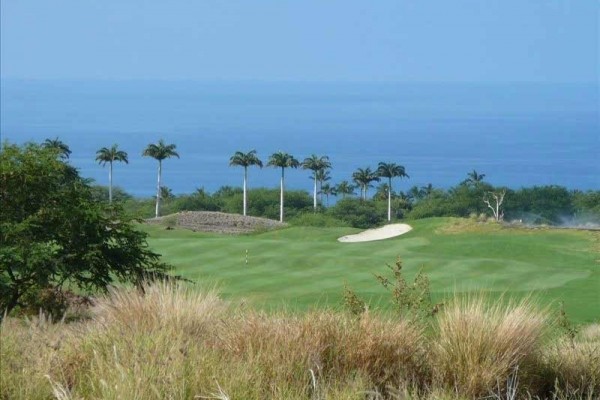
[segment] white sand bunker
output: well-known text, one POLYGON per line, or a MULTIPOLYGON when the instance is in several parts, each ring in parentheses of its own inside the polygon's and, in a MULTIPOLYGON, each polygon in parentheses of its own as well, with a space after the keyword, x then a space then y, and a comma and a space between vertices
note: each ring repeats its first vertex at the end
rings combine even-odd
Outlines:
POLYGON ((337 239, 340 242, 363 242, 381 240, 399 236, 408 232, 413 229, 410 225, 406 224, 390 224, 379 228, 371 229, 366 230, 357 234, 344 236, 337 239))

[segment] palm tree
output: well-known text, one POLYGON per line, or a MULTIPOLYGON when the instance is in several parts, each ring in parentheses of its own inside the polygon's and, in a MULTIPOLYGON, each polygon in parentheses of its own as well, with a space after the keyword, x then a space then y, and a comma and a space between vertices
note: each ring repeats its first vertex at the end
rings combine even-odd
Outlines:
POLYGON ((469 185, 477 186, 481 183, 482 183, 486 175, 484 174, 478 174, 476 170, 474 168, 471 172, 467 173, 467 179, 462 183, 469 185))
POLYGON ((330 184, 326 183, 321 185, 320 192, 321 196, 324 195, 326 196, 326 205, 328 208, 329 204, 329 196, 331 195, 336 197, 337 193, 335 186, 331 186, 330 184))
POLYGON ((160 193, 161 200, 162 199, 166 201, 171 199, 175 197, 171 189, 166 186, 161 186, 160 193))
POLYGON ((430 196, 433 193, 434 189, 433 185, 430 183, 429 182, 426 186, 422 186, 420 189, 420 193, 422 198, 426 198, 430 196))
POLYGON ((314 154, 302 161, 302 168, 311 170, 313 173, 314 186, 313 193, 313 205, 315 212, 317 209, 317 189, 318 175, 319 171, 324 170, 331 168, 331 164, 327 156, 322 156, 320 157, 314 154))
POLYGON ((408 177, 408 175, 406 174, 404 166, 398 165, 394 163, 387 163, 381 162, 378 164, 377 175, 381 177, 388 178, 388 222, 391 221, 391 205, 392 183, 392 178, 397 177, 408 177))
POLYGON ((361 187, 361 198, 365 201, 367 198, 367 189, 371 186, 371 182, 378 181, 380 180, 379 176, 375 173, 368 167, 365 169, 360 168, 353 173, 352 177, 355 182, 361 187))
POLYGON ((57 137, 54 139, 46 139, 41 145, 46 148, 50 148, 56 150, 59 155, 61 159, 68 159, 72 152, 67 144, 63 142, 57 137))
MULTIPOLYGON (((380 183, 377 187, 375 193, 372 198, 378 200, 387 200, 389 191, 389 188, 388 183, 380 183)), ((392 191, 392 195, 394 196, 395 195, 392 191)))
POLYGON ((350 184, 348 181, 345 180, 336 185, 336 193, 342 195, 342 199, 344 199, 346 195, 353 195, 355 194, 354 190, 355 186, 350 184))
POLYGON ((284 212, 284 174, 285 168, 298 168, 300 164, 298 160, 291 155, 284 152, 280 151, 271 155, 267 164, 269 166, 281 168, 280 191, 280 222, 283 222, 284 212))
POLYGON ((238 151, 230 158, 229 166, 240 166, 244 167, 243 192, 243 215, 246 216, 247 212, 247 170, 249 166, 256 165, 262 168, 263 164, 261 160, 257 156, 256 150, 251 150, 249 153, 245 153, 238 151))
POLYGON ((317 172, 317 179, 319 186, 318 193, 320 193, 320 201, 322 205, 323 203, 323 186, 324 182, 328 181, 332 178, 331 177, 329 173, 326 169, 322 169, 318 171, 317 172))
POLYGON ((115 161, 128 163, 128 155, 125 151, 118 150, 118 144, 113 144, 110 148, 104 147, 96 152, 96 161, 103 166, 105 166, 107 162, 109 165, 109 203, 112 203, 112 187, 113 165, 115 161))
POLYGON ((159 217, 159 212, 161 193, 161 183, 162 165, 162 161, 168 158, 175 157, 179 158, 179 154, 175 150, 177 145, 173 144, 166 145, 163 139, 160 139, 158 144, 149 144, 145 150, 143 151, 142 156, 148 156, 153 158, 158 161, 158 174, 157 187, 156 198, 155 217, 159 217))

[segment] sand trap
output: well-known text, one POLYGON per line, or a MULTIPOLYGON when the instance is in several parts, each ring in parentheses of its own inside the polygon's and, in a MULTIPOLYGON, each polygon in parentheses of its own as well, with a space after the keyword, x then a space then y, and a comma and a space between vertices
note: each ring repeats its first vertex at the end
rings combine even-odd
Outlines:
POLYGON ((340 242, 363 242, 381 240, 399 236, 408 232, 413 229, 410 225, 406 224, 389 224, 391 225, 386 225, 380 228, 366 230, 357 234, 344 236, 337 239, 340 242))

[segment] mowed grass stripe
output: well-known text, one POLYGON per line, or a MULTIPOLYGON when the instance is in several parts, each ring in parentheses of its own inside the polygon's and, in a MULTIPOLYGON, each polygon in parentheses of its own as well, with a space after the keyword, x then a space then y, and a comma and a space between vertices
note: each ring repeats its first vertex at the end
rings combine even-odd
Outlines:
POLYGON ((177 272, 188 278, 205 283, 218 282, 224 295, 229 298, 243 298, 265 307, 288 305, 301 308, 317 305, 339 305, 345 283, 367 297, 379 298, 386 293, 377 283, 373 274, 387 274, 386 264, 394 263, 397 256, 402 257, 405 274, 410 280, 422 267, 430 279, 434 296, 438 299, 447 293, 480 290, 522 297, 532 293, 546 303, 564 301, 568 311, 577 321, 600 321, 600 268, 598 252, 593 250, 593 233, 567 230, 530 230, 514 228, 504 229, 487 225, 465 224, 465 220, 438 218, 412 222, 413 231, 394 239, 364 243, 339 243, 336 238, 361 231, 353 228, 328 228, 294 227, 259 234, 236 236, 196 233, 179 229, 168 231, 158 226, 142 226, 150 235, 149 242, 154 250, 164 255, 165 260, 176 266, 177 272), (466 225, 464 231, 454 227, 458 224, 466 225))

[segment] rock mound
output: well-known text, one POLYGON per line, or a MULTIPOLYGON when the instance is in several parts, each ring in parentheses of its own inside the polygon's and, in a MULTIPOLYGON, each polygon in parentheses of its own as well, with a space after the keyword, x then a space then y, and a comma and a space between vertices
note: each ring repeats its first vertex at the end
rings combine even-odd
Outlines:
POLYGON ((172 226, 204 232, 228 234, 243 234, 266 230, 281 228, 288 225, 270 219, 217 212, 199 211, 186 211, 162 217, 147 220, 149 223, 162 224, 168 227, 172 226))

